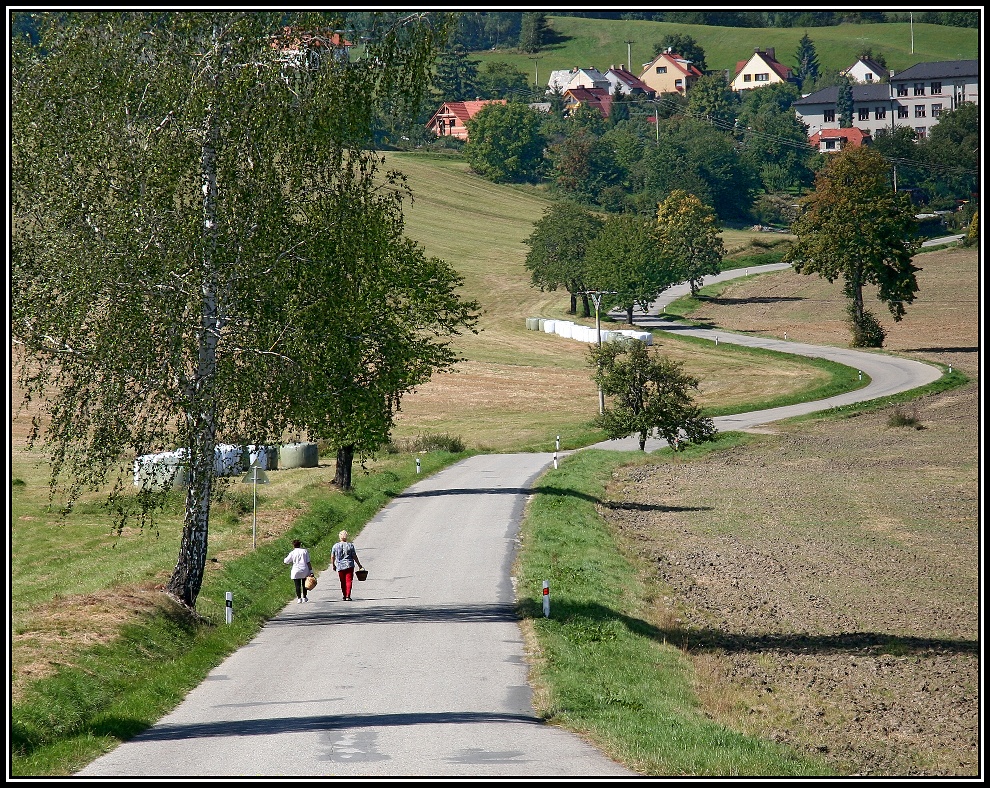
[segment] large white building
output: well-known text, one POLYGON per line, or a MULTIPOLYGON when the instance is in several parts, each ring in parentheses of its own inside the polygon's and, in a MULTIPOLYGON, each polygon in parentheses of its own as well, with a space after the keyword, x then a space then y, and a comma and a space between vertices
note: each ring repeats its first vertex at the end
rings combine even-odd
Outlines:
MULTIPOLYGON (((964 103, 979 103, 979 64, 977 60, 919 63, 899 73, 892 73, 888 83, 852 85, 853 112, 851 125, 873 136, 880 130, 907 126, 914 130, 917 138, 926 137, 942 112, 953 110, 964 103)), ((838 129, 840 120, 837 107, 838 87, 828 87, 803 97, 792 104, 799 120, 808 124, 810 137, 826 129, 838 129)))

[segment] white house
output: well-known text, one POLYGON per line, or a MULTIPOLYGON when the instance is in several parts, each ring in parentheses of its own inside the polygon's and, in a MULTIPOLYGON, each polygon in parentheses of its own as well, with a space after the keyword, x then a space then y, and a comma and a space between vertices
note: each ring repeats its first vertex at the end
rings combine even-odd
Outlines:
POLYGON ((864 84, 872 84, 884 82, 889 75, 887 70, 870 59, 860 58, 852 65, 839 73, 857 83, 864 84))
POLYGON ((731 90, 737 91, 762 87, 767 85, 793 81, 794 77, 791 69, 778 62, 775 58, 775 48, 756 48, 753 55, 746 61, 739 61, 736 66, 735 74, 730 83, 731 90))

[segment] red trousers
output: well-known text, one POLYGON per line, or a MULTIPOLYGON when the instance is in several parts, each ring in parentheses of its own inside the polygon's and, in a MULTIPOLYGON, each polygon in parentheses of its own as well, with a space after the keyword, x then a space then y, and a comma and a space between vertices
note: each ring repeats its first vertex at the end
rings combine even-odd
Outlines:
POLYGON ((354 574, 354 568, 352 567, 342 570, 338 570, 338 574, 340 581, 341 590, 344 598, 350 597, 351 593, 354 574))

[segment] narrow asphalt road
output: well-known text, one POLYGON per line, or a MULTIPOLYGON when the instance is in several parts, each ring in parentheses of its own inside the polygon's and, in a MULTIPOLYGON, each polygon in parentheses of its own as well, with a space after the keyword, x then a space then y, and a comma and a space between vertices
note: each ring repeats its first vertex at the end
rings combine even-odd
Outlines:
MULTIPOLYGON (((249 777, 635 777, 635 773, 620 766, 575 735, 541 722, 534 713, 520 628, 514 616, 511 568, 519 525, 535 479, 554 462, 552 453, 474 456, 413 485, 378 514, 354 541, 362 561, 370 571, 368 580, 354 585, 353 602, 343 602, 335 574, 324 570, 308 604, 289 604, 247 645, 224 661, 169 714, 154 726, 76 773, 78 778, 249 777)), ((716 419, 719 430, 739 429, 917 387, 940 377, 936 368, 890 356, 666 325, 667 330, 835 360, 864 371, 870 385, 828 400, 716 419)), ((596 448, 638 449, 634 438, 597 444, 596 448)), ((674 287, 650 311, 654 314, 679 294, 674 287)), ((767 266, 722 274, 722 279, 776 268, 767 266)), ((647 314, 636 322, 647 327, 662 322, 647 314)), ((520 593, 538 596, 541 589, 520 589, 520 593)), ((647 450, 663 447, 663 441, 650 441, 647 450)))

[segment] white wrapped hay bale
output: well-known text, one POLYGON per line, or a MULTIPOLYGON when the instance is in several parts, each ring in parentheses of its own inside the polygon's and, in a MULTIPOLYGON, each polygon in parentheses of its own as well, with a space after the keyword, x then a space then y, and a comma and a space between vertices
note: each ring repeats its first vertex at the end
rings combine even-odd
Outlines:
POLYGON ((555 333, 555 325, 557 321, 549 319, 543 320, 543 329, 544 333, 555 333))
POLYGON ((227 476, 236 474, 242 472, 243 468, 243 447, 239 445, 227 444, 219 444, 215 447, 214 468, 214 473, 218 476, 227 476))
POLYGON ((278 455, 278 469, 290 469, 295 468, 318 467, 318 448, 316 443, 310 442, 287 443, 280 447, 278 455))
POLYGON ((138 456, 134 463, 134 485, 142 489, 159 491, 166 489, 180 489, 188 483, 185 453, 183 449, 177 451, 156 453, 138 456))
POLYGON ((563 338, 572 338, 572 332, 575 324, 571 321, 563 321, 559 320, 554 322, 554 333, 563 338))

